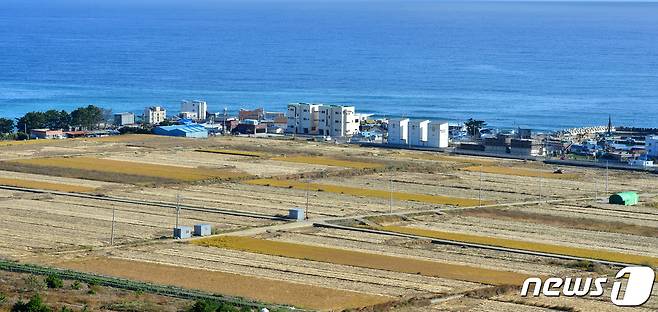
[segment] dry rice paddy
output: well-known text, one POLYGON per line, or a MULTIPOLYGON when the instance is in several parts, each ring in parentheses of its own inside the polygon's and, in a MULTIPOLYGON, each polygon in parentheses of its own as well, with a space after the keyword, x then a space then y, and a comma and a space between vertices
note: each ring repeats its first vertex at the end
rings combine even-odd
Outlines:
POLYGON ((462 169, 467 171, 488 173, 493 174, 497 174, 518 176, 527 177, 537 177, 555 179, 575 179, 577 176, 573 174, 556 174, 551 172, 527 169, 507 167, 493 166, 470 166, 462 169))
POLYGON ((202 290, 214 293, 237 297, 247 297, 261 301, 294 306, 311 309, 326 310, 339 310, 369 306, 388 302, 395 299, 387 296, 370 295, 362 293, 322 287, 223 272, 189 268, 177 266, 138 261, 123 260, 111 258, 99 258, 79 261, 61 262, 60 266, 71 269, 138 280, 155 283, 202 290))
POLYGON ((223 149, 219 150, 215 149, 197 149, 196 152, 210 153, 217 154, 234 155, 238 156, 255 157, 265 157, 267 154, 259 152, 244 151, 236 150, 223 149))
POLYGON ((9 178, 0 178, 0 185, 16 187, 20 187, 36 189, 49 190, 65 192, 79 192, 77 193, 91 192, 95 190, 95 188, 83 186, 67 184, 41 181, 19 179, 9 178))
POLYGON ((500 247, 530 251, 585 258, 624 263, 646 265, 658 266, 658 258, 646 256, 637 255, 593 249, 588 249, 575 247, 554 245, 542 243, 498 238, 451 232, 445 232, 426 229, 390 225, 378 227, 378 229, 388 231, 432 238, 500 247))
POLYGON ((385 165, 378 163, 372 163, 357 161, 340 160, 338 159, 324 157, 304 156, 290 156, 288 157, 277 157, 272 159, 275 160, 290 162, 301 163, 316 165, 322 165, 329 166, 342 167, 356 169, 368 169, 381 168, 385 165))
POLYGON ((370 253, 334 248, 267 240, 248 237, 224 236, 194 240, 194 244, 202 246, 223 248, 284 257, 375 269, 443 278, 493 285, 520 285, 528 276, 519 273, 494 270, 463 265, 444 263, 426 260, 401 257, 370 253))
POLYGON ((289 180, 271 179, 256 179, 245 182, 251 185, 256 185, 277 187, 284 188, 291 188, 304 190, 319 191, 357 196, 381 198, 386 199, 392 198, 395 200, 413 201, 443 205, 462 206, 475 206, 479 205, 479 200, 475 199, 452 197, 436 195, 407 193, 399 192, 392 192, 383 190, 360 188, 318 183, 307 183, 289 180))
MULTIPOLYGON (((156 181, 160 179, 172 181, 191 181, 215 179, 232 179, 246 177, 244 173, 231 169, 188 168, 168 165, 162 165, 115 160, 86 157, 55 157, 51 158, 45 158, 23 159, 3 162, 4 169, 12 171, 44 171, 51 175, 59 175, 67 176, 71 173, 75 177, 94 179, 105 181, 123 180, 112 175, 142 177, 156 181), (59 170, 50 170, 54 168, 59 170)), ((134 179, 127 179, 128 182, 134 179)))

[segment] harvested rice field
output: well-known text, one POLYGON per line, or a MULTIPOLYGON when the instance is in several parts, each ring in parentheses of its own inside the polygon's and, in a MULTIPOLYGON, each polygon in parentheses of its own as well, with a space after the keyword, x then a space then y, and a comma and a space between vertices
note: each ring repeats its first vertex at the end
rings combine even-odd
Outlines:
POLYGON ((385 166, 381 163, 369 162, 351 161, 331 158, 323 157, 295 156, 288 156, 284 157, 277 157, 272 159, 281 161, 299 163, 315 165, 320 165, 338 167, 342 167, 356 169, 367 169, 382 168, 385 166))
POLYGON ((578 257, 630 264, 658 266, 658 258, 617 252, 612 252, 603 250, 554 245, 530 241, 514 240, 481 236, 461 233, 446 232, 417 228, 398 226, 384 226, 376 228, 386 231, 415 235, 431 238, 441 239, 459 242, 464 242, 483 245, 516 249, 537 252, 578 257))
POLYGON ((87 187, 78 185, 74 185, 59 183, 46 182, 40 181, 19 179, 7 178, 0 177, 0 186, 6 186, 28 188, 36 189, 57 191, 68 192, 73 192, 80 193, 91 192, 95 190, 95 188, 87 187))
POLYGON ((405 273, 415 273, 420 275, 446 278, 463 281, 494 285, 520 285, 528 276, 511 272, 497 271, 445 263, 432 262, 424 260, 374 254, 324 247, 273 241, 246 237, 222 236, 218 237, 197 240, 192 243, 200 246, 224 248, 278 256, 362 267, 405 273))
POLYGON ((393 299, 386 296, 377 296, 354 292, 300 284, 271 279, 267 279, 236 274, 155 263, 107 258, 100 258, 60 263, 61 267, 83 271, 127 278, 137 280, 207 291, 213 293, 219 293, 234 297, 244 297, 277 304, 294 306, 308 309, 327 310, 337 310, 364 307, 385 303, 393 299))
POLYGON ((574 174, 559 174, 548 171, 542 171, 511 167, 491 166, 470 166, 462 169, 467 171, 488 173, 493 174, 497 174, 518 176, 527 177, 545 178, 552 179, 576 179, 578 176, 574 174))
POLYGON ((246 181, 247 184, 285 188, 293 188, 297 189, 321 192, 328 192, 353 196, 372 197, 402 201, 414 201, 441 205, 462 206, 475 206, 480 204, 479 200, 475 199, 450 197, 438 195, 417 194, 367 188, 357 188, 331 184, 307 183, 291 180, 269 179, 258 179, 246 181))
POLYGON ((190 168, 167 165, 162 165, 116 160, 88 157, 62 157, 58 158, 40 158, 16 160, 1 162, 0 167, 5 170, 24 172, 48 173, 52 175, 58 175, 80 178, 86 178, 114 182, 124 181, 131 182, 160 181, 192 181, 216 179, 234 179, 243 178, 248 175, 230 168, 224 169, 190 168))
MULTIPOLYGON (((566 260, 540 255, 436 243, 427 239, 363 232, 367 227, 528 250, 535 250, 658 266, 658 179, 652 174, 611 170, 607 180, 604 169, 550 166, 537 162, 487 158, 420 151, 409 151, 274 138, 217 137, 200 140, 142 135, 90 139, 60 140, 1 146, 0 151, 0 184, 47 191, 0 189, 0 207, 5 213, 0 221, 0 234, 7 238, 0 243, 0 257, 198 289, 269 302, 321 310, 337 310, 369 306, 365 311, 617 311, 607 298, 521 298, 515 287, 527 276, 613 276, 618 269, 593 262, 566 260), (213 225, 213 237, 171 240, 177 200, 181 203, 180 225, 190 226, 203 223, 213 225), (621 191, 637 191, 641 202, 635 206, 607 205, 607 195, 621 191), (285 220, 290 208, 308 208, 308 220, 296 222, 285 220), (109 246, 114 213, 114 246, 109 246), (552 174, 559 168, 564 174, 552 174)), ((656 299, 644 307, 625 311, 658 310, 656 299)))
POLYGON ((263 157, 267 156, 267 154, 259 152, 241 151, 237 150, 221 149, 222 150, 214 149, 199 149, 195 151, 198 152, 209 153, 218 154, 233 155, 251 157, 263 157))

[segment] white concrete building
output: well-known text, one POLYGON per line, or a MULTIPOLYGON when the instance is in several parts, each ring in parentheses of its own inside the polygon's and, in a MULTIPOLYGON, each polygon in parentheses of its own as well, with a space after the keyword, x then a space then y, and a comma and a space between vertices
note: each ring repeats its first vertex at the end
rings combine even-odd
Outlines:
POLYGON ((360 118, 355 112, 355 106, 321 105, 319 108, 319 113, 318 134, 321 135, 335 137, 351 137, 359 132, 360 124, 360 118))
POLYGON ((158 106, 154 106, 152 107, 147 107, 144 111, 144 123, 151 124, 156 124, 156 125, 166 120, 166 111, 165 109, 158 106))
POLYGON ((205 101, 201 101, 195 100, 194 101, 184 100, 181 104, 181 110, 180 108, 181 113, 185 112, 194 113, 196 114, 196 119, 200 120, 204 120, 206 119, 207 109, 207 104, 205 101))
POLYGON ((388 120, 388 136, 387 143, 393 145, 409 145, 408 137, 409 138, 408 128, 409 124, 409 119, 405 118, 393 118, 388 120))
POLYGON ((428 132, 427 139, 427 147, 440 148, 447 148, 449 143, 449 126, 447 121, 430 121, 428 125, 427 132, 428 132))
POLYGON ((195 112, 185 111, 181 111, 178 116, 183 119, 197 120, 199 119, 197 113, 195 112))
POLYGON ((646 148, 646 150, 648 157, 653 158, 658 158, 658 136, 652 135, 654 136, 647 136, 645 140, 646 148))
POLYGON ((288 118, 286 132, 289 133, 316 135, 318 134, 320 104, 297 103, 287 105, 289 106, 285 116, 288 118))
POLYGON ((135 117, 134 113, 124 112, 125 113, 120 113, 114 114, 114 125, 117 126, 133 125, 135 122, 135 117))
POLYGON ((428 120, 411 120, 409 123, 409 140, 411 145, 413 146, 426 147, 428 143, 428 128, 430 121, 428 120))

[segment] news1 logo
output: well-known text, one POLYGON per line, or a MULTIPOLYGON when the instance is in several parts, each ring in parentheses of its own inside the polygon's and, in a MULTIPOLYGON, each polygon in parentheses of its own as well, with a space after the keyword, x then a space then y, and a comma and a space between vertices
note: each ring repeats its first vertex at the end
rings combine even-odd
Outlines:
MULTIPOLYGON (((561 296, 572 297, 582 297, 586 296, 597 297, 604 295, 605 290, 605 286, 608 282, 608 278, 604 277, 598 278, 564 278, 552 277, 543 281, 539 278, 529 278, 525 280, 520 295, 524 297, 528 296, 530 285, 534 285, 532 296, 536 297, 542 294, 547 297, 557 297, 561 296)), ((612 285, 611 300, 616 306, 629 307, 642 305, 648 301, 651 295, 655 278, 655 273, 653 269, 649 267, 627 267, 622 269, 616 274, 614 283, 612 285), (625 276, 629 276, 622 295, 622 290, 623 284, 620 280, 625 276)))

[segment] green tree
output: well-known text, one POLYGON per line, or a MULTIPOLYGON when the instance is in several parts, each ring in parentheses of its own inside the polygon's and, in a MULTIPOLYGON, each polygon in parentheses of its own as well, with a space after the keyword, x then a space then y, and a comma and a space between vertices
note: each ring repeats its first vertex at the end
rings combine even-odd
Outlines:
POLYGON ((469 135, 476 137, 479 136, 479 131, 486 126, 486 122, 482 120, 474 120, 473 118, 469 118, 464 124, 466 127, 469 135))
POLYGON ((63 286, 63 282, 61 278, 59 276, 55 275, 48 275, 46 279, 46 284, 48 288, 62 288, 63 286))
POLYGON ((97 128, 98 124, 103 121, 103 113, 101 109, 93 105, 88 105, 90 106, 78 108, 71 113, 71 124, 74 126, 78 126, 88 130, 91 130, 97 128))
POLYGON ((53 129, 68 129, 70 125, 71 119, 70 115, 65 111, 49 110, 44 113, 45 119, 46 128, 53 129))
POLYGON ((14 131, 14 120, 12 119, 4 118, 0 118, 0 134, 6 134, 13 133, 14 131))
POLYGON ((17 126, 18 131, 27 131, 28 132, 33 129, 39 129, 47 127, 46 122, 46 115, 42 112, 38 112, 35 111, 27 113, 22 117, 17 120, 17 126))
POLYGON ((220 307, 218 303, 210 300, 198 300, 200 301, 196 301, 194 305, 189 309, 189 312, 213 312, 217 311, 220 307))
POLYGON ((11 312, 52 312, 52 309, 45 304, 42 299, 38 294, 35 294, 28 302, 24 302, 20 300, 12 306, 11 312))

